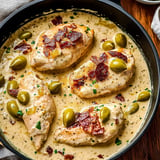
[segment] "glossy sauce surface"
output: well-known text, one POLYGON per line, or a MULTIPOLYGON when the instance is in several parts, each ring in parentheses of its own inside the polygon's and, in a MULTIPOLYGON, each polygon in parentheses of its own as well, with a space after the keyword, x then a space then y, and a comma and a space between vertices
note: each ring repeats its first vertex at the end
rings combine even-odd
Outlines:
MULTIPOLYGON (((5 77, 6 82, 4 87, 0 88, 1 95, 0 96, 0 127, 8 140, 20 151, 33 159, 64 159, 64 157, 56 151, 66 152, 64 153, 74 155, 74 159, 93 160, 100 159, 99 154, 107 158, 128 144, 136 134, 143 123, 148 109, 149 101, 139 102, 139 110, 134 114, 126 116, 125 127, 122 132, 118 137, 122 144, 117 145, 114 141, 107 144, 92 146, 73 147, 68 145, 57 143, 53 141, 53 136, 55 128, 62 124, 62 111, 68 107, 74 108, 76 112, 80 111, 83 107, 91 105, 96 102, 96 103, 103 104, 112 102, 120 104, 124 112, 131 103, 137 99, 137 94, 146 89, 150 89, 150 79, 148 69, 145 61, 140 50, 130 37, 125 33, 127 40, 127 44, 126 48, 130 49, 135 59, 136 72, 133 78, 129 83, 127 89, 111 95, 107 95, 96 98, 86 99, 82 99, 72 93, 67 80, 69 74, 85 62, 90 59, 91 55, 99 55, 105 51, 101 48, 101 42, 103 39, 112 40, 117 32, 124 32, 112 22, 110 20, 102 18, 89 14, 81 12, 61 12, 36 19, 22 27, 14 34, 11 37, 3 46, 6 46, 2 57, 0 65, 0 71, 5 77), (29 54, 23 55, 28 59, 26 68, 22 70, 14 72, 8 67, 15 56, 22 55, 22 53, 18 52, 13 49, 14 44, 20 41, 17 36, 24 30, 31 31, 32 37, 26 41, 33 48, 37 37, 41 32, 48 29, 54 25, 50 21, 59 15, 62 17, 64 23, 74 23, 87 26, 95 31, 93 46, 84 57, 73 66, 69 68, 64 72, 58 73, 42 73, 37 71, 30 67, 29 60, 29 54), (6 109, 6 102, 10 99, 14 99, 6 93, 6 85, 9 77, 14 76, 18 83, 22 77, 29 72, 33 72, 41 77, 45 83, 49 83, 53 80, 59 80, 62 84, 62 89, 60 93, 53 96, 57 109, 57 113, 50 130, 48 138, 41 150, 37 152, 34 147, 25 127, 23 121, 18 121, 13 125, 14 120, 8 113, 6 109), (121 93, 125 99, 124 103, 115 98, 118 93, 121 93), (45 151, 49 145, 54 150, 51 156, 45 151)), ((18 103, 20 108, 25 107, 18 103)))

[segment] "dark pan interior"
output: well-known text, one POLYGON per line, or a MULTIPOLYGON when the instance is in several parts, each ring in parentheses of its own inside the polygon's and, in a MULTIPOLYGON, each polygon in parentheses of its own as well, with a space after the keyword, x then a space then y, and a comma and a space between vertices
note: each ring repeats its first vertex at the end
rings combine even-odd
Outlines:
MULTIPOLYGON (((27 22, 43 14, 44 11, 48 11, 51 9, 55 10, 58 8, 66 9, 75 8, 80 8, 78 9, 84 8, 94 10, 98 12, 98 14, 107 17, 121 27, 125 31, 130 34, 137 43, 143 50, 144 56, 149 68, 152 86, 152 99, 150 105, 150 109, 147 116, 144 124, 137 136, 130 144, 119 153, 115 154, 111 159, 116 159, 130 148, 137 142, 149 125, 154 115, 159 103, 160 81, 160 64, 158 55, 156 50, 151 40, 148 35, 145 31, 143 27, 132 17, 119 6, 112 2, 108 0, 103 0, 99 1, 93 0, 37 0, 24 6, 17 10, 4 20, 0 25, 0 47, 4 43, 11 33, 15 32, 18 28, 27 22)), ((4 144, 8 148, 24 159, 28 159, 17 151, 11 147, 9 143, 5 139, 1 133, 0 139, 4 144)))

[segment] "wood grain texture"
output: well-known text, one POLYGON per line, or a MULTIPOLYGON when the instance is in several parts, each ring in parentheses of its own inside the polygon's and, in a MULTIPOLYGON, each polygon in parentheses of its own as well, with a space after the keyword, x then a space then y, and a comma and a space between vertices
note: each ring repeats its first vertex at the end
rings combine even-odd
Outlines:
MULTIPOLYGON (((127 152, 118 159, 119 160, 160 160, 160 105, 153 120, 147 131, 137 144, 133 147, 127 152)), ((154 5, 152 6, 141 4, 137 2, 134 0, 121 0, 121 6, 129 13, 139 21, 149 34, 153 41, 155 45, 160 57, 160 41, 153 32, 150 26, 153 18, 153 16, 158 5, 154 5)))

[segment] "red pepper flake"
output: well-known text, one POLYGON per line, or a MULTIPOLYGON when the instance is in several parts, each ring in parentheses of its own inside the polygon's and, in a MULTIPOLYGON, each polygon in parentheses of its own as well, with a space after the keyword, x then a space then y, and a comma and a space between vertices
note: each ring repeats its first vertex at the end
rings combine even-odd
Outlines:
POLYGON ((55 25, 63 24, 62 23, 62 17, 60 16, 56 16, 55 19, 54 18, 51 22, 55 25))
POLYGON ((50 157, 52 155, 53 151, 53 150, 49 145, 46 149, 46 151, 49 155, 50 157))
POLYGON ((96 157, 103 159, 104 159, 104 156, 101 154, 100 154, 96 157))
POLYGON ((73 160, 74 158, 74 156, 70 154, 66 154, 65 156, 64 154, 64 160, 73 160))
POLYGON ((30 44, 27 44, 25 40, 23 40, 23 41, 19 43, 19 44, 14 47, 14 50, 17 50, 22 51, 23 54, 26 54, 32 51, 32 48, 30 44))
POLYGON ((10 122, 13 126, 16 122, 15 120, 10 120, 10 122))
POLYGON ((109 54, 113 57, 117 57, 123 60, 127 63, 127 56, 123 55, 121 52, 113 51, 108 51, 109 54))
POLYGON ((17 97, 18 93, 18 89, 9 89, 9 94, 13 96, 13 97, 17 97))
POLYGON ((125 99, 120 92, 119 94, 117 94, 115 98, 121 101, 122 102, 126 101, 125 100, 125 99))
POLYGON ((79 89, 80 89, 81 86, 84 86, 85 81, 84 83, 84 81, 88 78, 84 76, 81 78, 73 80, 74 83, 73 86, 79 89))
POLYGON ((16 78, 14 76, 10 76, 8 80, 11 81, 16 78))

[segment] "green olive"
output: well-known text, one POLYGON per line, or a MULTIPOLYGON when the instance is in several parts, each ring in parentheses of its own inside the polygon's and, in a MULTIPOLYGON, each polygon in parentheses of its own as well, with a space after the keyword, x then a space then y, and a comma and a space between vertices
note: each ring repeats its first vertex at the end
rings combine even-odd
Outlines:
POLYGON ((103 123, 104 123, 108 120, 110 115, 110 110, 106 107, 104 107, 100 109, 100 117, 103 123))
POLYGON ((106 41, 102 44, 102 48, 106 51, 114 49, 115 47, 114 43, 111 41, 106 41))
POLYGON ((138 111, 139 107, 139 104, 135 102, 136 103, 132 103, 128 108, 126 112, 126 113, 131 114, 132 114, 138 111))
POLYGON ((63 112, 63 123, 65 127, 68 127, 74 122, 75 118, 75 114, 73 110, 74 109, 69 108, 67 109, 63 112))
POLYGON ((8 94, 10 94, 9 90, 14 89, 18 89, 19 85, 18 85, 17 81, 13 80, 12 81, 8 81, 7 88, 8 94))
POLYGON ((52 81, 48 86, 49 89, 52 94, 55 94, 59 92, 61 88, 61 83, 58 82, 60 81, 52 81))
POLYGON ((2 87, 4 85, 5 81, 5 80, 3 75, 0 75, 0 87, 2 87))
POLYGON ((18 117, 18 113, 19 109, 17 104, 15 100, 10 100, 12 101, 7 102, 7 110, 11 116, 16 117, 18 117))
POLYGON ((18 91, 18 96, 17 97, 19 102, 22 104, 26 105, 29 101, 30 97, 28 92, 24 91, 20 91, 19 93, 18 91))
POLYGON ((19 35, 19 39, 22 39, 20 40, 24 39, 28 39, 32 37, 32 33, 29 31, 24 31, 19 35))
POLYGON ((115 37, 115 41, 117 45, 123 48, 125 48, 127 43, 127 40, 125 35, 121 33, 117 33, 115 37))
POLYGON ((27 63, 27 59, 23 56, 18 56, 11 62, 10 67, 11 68, 14 70, 19 70, 25 68, 25 67, 27 63))
POLYGON ((138 96, 137 100, 140 101, 145 101, 149 99, 150 97, 150 92, 148 91, 143 91, 139 93, 138 96))
POLYGON ((117 72, 121 72, 125 70, 126 68, 127 70, 127 66, 125 62, 126 61, 121 60, 123 59, 116 58, 112 60, 110 64, 110 67, 112 71, 117 72))

